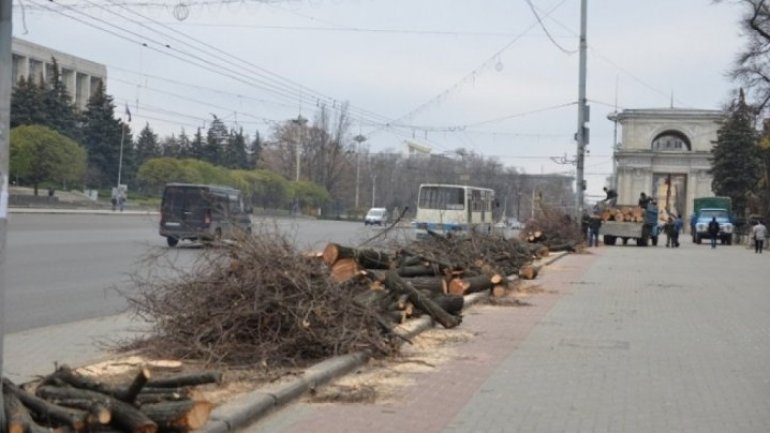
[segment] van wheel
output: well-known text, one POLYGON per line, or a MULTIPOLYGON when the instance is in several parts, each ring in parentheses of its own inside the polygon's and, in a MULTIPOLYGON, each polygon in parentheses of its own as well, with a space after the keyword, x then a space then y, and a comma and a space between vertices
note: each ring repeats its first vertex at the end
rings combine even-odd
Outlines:
POLYGON ((170 236, 166 238, 167 242, 167 245, 170 247, 174 247, 178 244, 179 240, 178 238, 172 237, 170 236))

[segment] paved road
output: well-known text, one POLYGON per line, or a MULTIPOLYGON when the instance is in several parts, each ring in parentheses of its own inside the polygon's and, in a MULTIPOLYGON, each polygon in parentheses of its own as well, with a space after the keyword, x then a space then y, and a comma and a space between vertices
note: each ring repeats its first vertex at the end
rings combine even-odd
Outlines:
MULTIPOLYGON (((104 215, 86 214, 12 214, 8 226, 5 298, 5 332, 10 333, 42 327, 114 315, 126 307, 125 297, 118 292, 131 293, 131 276, 146 269, 143 259, 156 249, 166 250, 164 241, 157 233, 157 215, 127 215, 108 212, 104 215)), ((358 223, 302 219, 276 219, 254 217, 255 230, 281 230, 300 248, 321 248, 328 242, 356 243, 377 233, 381 229, 366 227, 358 223)), ((182 264, 191 262, 201 252, 197 246, 183 243, 181 248, 171 250, 171 261, 182 264)))
POLYGON ((453 344, 454 356, 427 372, 410 373, 395 400, 372 404, 325 404, 297 403, 246 429, 244 433, 325 432, 472 432, 476 433, 507 432, 651 432, 770 432, 770 254, 757 255, 741 246, 711 248, 685 242, 681 248, 600 247, 588 255, 570 255, 550 267, 538 282, 545 291, 530 298, 533 307, 521 308, 480 307, 466 316, 462 328, 476 335, 470 340, 453 344))
MULTIPOLYGON (((131 294, 130 276, 143 273, 148 267, 141 261, 150 253, 165 251, 170 261, 183 266, 192 262, 202 251, 199 245, 184 242, 179 248, 167 249, 164 241, 157 233, 157 216, 106 212, 101 214, 85 211, 77 213, 39 213, 13 213, 9 221, 7 245, 4 317, 5 345, 2 374, 19 383, 51 371, 55 362, 79 365, 98 360, 107 355, 104 344, 134 337, 146 329, 146 324, 134 320, 127 314, 117 314, 126 310, 125 294, 131 294)), ((365 227, 359 223, 285 218, 281 219, 254 217, 254 230, 281 231, 301 249, 319 249, 330 241, 356 244, 381 232, 380 228, 365 227)), ((402 232, 389 232, 386 240, 409 235, 402 232)))

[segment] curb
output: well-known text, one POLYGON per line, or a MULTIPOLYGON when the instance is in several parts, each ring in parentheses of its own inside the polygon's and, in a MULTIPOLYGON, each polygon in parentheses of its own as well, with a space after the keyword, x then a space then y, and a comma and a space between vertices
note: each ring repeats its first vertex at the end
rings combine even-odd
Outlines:
POLYGON ((9 208, 8 212, 12 214, 80 214, 103 215, 159 215, 159 211, 145 210, 134 210, 114 211, 107 209, 70 209, 48 208, 9 208))
MULTIPOLYGON (((238 398, 217 407, 213 410, 208 422, 197 433, 227 433, 246 427, 269 413, 299 398, 306 392, 312 390, 365 365, 370 357, 368 353, 358 352, 324 360, 308 368, 301 377, 282 384, 249 392, 238 398)), ((433 328, 435 324, 431 316, 423 316, 400 327, 401 335, 407 338, 412 338, 429 329, 433 328)), ((479 302, 490 295, 485 292, 477 292, 464 297, 464 309, 479 302)), ((535 266, 547 266, 566 256, 568 252, 555 252, 545 258, 535 262, 535 266)), ((509 281, 517 281, 518 276, 509 277, 509 281)))

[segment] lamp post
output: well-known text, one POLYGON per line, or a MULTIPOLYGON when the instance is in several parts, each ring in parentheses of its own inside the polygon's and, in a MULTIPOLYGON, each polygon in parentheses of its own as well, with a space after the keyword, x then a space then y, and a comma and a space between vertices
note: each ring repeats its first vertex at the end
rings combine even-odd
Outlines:
POLYGON ((354 142, 355 140, 357 144, 356 153, 356 173, 355 196, 355 207, 356 211, 359 207, 359 196, 360 174, 360 147, 362 142, 366 141, 366 137, 360 134, 354 137, 354 142))
POLYGON ((377 174, 373 172, 372 177, 372 199, 371 208, 375 207, 376 197, 376 182, 377 174))

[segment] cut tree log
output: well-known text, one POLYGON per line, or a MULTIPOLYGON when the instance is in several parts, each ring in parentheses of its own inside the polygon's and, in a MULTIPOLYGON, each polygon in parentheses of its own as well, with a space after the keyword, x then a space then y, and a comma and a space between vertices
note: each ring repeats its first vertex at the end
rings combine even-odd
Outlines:
POLYGON ((322 254, 324 262, 330 267, 337 263, 339 259, 353 259, 359 263, 362 267, 373 269, 389 269, 393 261, 392 257, 386 253, 371 249, 358 249, 344 246, 334 243, 328 243, 322 254))
POLYGON ((33 417, 39 420, 51 420, 65 425, 76 431, 83 431, 87 424, 87 416, 86 412, 80 410, 63 407, 49 402, 41 398, 37 397, 18 387, 4 377, 3 382, 3 391, 12 393, 30 410, 33 417))
POLYGON ((7 391, 3 388, 3 399, 7 433, 49 433, 49 430, 37 424, 32 418, 29 412, 13 392, 7 391))
POLYGON ((155 404, 148 404, 141 406, 141 411, 145 414, 157 424, 161 430, 172 430, 178 432, 185 433, 200 428, 208 421, 213 405, 207 401, 178 401, 174 402, 167 402, 155 404))
POLYGON ((507 291, 507 286, 500 284, 493 286, 492 290, 491 291, 491 295, 494 297, 502 297, 506 295, 507 291))
POLYGON ((450 314, 422 293, 418 291, 403 279, 395 271, 391 271, 387 273, 386 286, 390 289, 398 293, 406 293, 410 295, 410 300, 415 306, 428 314, 443 326, 448 329, 458 326, 461 322, 461 318, 450 314))
POLYGON ((147 387, 158 388, 172 388, 210 384, 219 384, 222 380, 222 375, 221 371, 212 370, 203 372, 179 374, 151 380, 147 383, 147 387))
POLYGON ((331 268, 331 278, 338 283, 342 283, 359 276, 365 276, 366 274, 357 262, 351 258, 344 258, 336 261, 335 263, 331 268))
POLYGON ((539 269, 533 265, 529 264, 528 265, 522 266, 519 270, 519 277, 527 280, 531 280, 536 278, 539 269))
POLYGON ((502 276, 495 274, 493 275, 483 274, 480 275, 462 278, 456 278, 450 281, 448 293, 458 295, 478 292, 490 289, 496 284, 498 284, 503 280, 502 276))
POLYGON ((409 282, 416 290, 424 290, 436 294, 443 293, 447 293, 448 287, 446 279, 439 276, 425 276, 423 277, 419 277, 405 278, 405 281, 409 282))
POLYGON ((94 391, 70 387, 42 386, 37 389, 37 394, 44 398, 53 400, 80 399, 86 399, 103 404, 108 407, 112 414, 111 425, 122 428, 129 433, 156 433, 158 429, 157 424, 144 414, 140 410, 129 404, 107 395, 94 391))
POLYGON ((440 272, 437 266, 414 265, 416 266, 406 266, 398 268, 397 272, 399 276, 408 278, 412 277, 427 276, 433 276, 440 275, 440 272))
POLYGON ((460 295, 444 294, 440 294, 432 297, 431 300, 439 306, 448 313, 454 315, 458 315, 461 313, 464 306, 464 297, 460 295))
POLYGON ((74 408, 83 410, 87 412, 87 423, 91 426, 97 426, 106 425, 110 423, 112 415, 110 411, 103 402, 97 402, 87 399, 54 399, 47 401, 66 407, 74 408))

